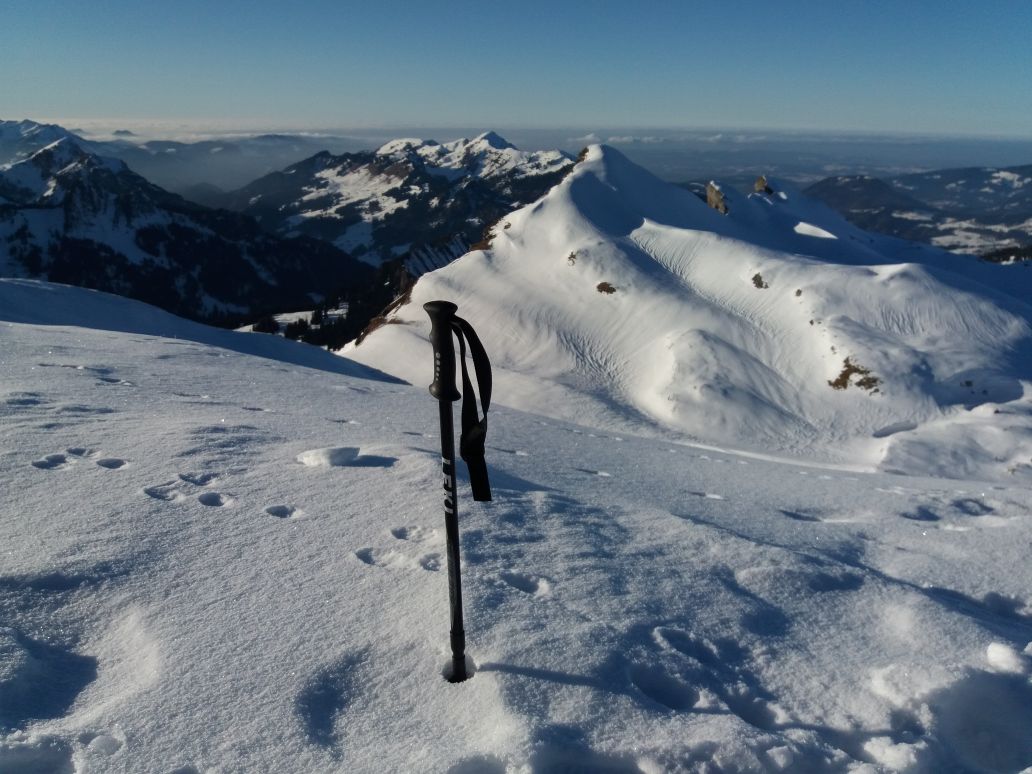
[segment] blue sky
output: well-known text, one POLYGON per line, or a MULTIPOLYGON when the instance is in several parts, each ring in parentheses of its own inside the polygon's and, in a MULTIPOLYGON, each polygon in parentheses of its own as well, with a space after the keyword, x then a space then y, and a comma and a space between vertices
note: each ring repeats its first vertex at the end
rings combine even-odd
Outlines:
POLYGON ((416 3, 378 2, 187 0, 151 4, 142 0, 2 0, 0 10, 0 118, 158 119, 300 127, 455 126, 512 127, 721 127, 1020 135, 1032 133, 1032 2, 871 1, 575 2, 474 3, 449 1, 416 3))

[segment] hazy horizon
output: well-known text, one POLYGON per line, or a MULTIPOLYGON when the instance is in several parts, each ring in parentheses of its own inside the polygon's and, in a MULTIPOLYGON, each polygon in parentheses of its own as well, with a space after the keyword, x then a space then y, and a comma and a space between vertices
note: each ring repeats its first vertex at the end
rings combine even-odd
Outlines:
POLYGON ((6 76, 0 90, 0 113, 33 117, 73 117, 74 121, 149 121, 334 129, 483 127, 492 128, 637 127, 787 131, 1019 137, 1032 133, 1032 53, 1025 38, 1032 27, 1032 5, 1025 2, 934 2, 835 4, 804 0, 774 6, 761 0, 746 0, 732 8, 655 1, 639 6, 605 1, 586 12, 578 5, 531 0, 517 8, 448 0, 427 7, 388 2, 358 5, 312 0, 289 7, 264 0, 141 5, 130 0, 108 0, 86 5, 68 0, 8 0, 0 10, 0 60, 6 76))

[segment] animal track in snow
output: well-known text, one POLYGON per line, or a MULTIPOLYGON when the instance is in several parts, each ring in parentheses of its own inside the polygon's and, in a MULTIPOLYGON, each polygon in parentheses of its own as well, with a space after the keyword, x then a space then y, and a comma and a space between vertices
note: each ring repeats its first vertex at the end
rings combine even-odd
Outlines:
MULTIPOLYGON (((185 472, 177 475, 177 479, 144 488, 143 493, 152 498, 165 501, 179 502, 186 499, 190 490, 194 487, 201 487, 209 485, 221 477, 216 473, 185 472)), ((202 501, 207 506, 209 503, 202 501)))
POLYGON ((538 597, 543 597, 551 594, 551 584, 547 579, 537 576, 521 573, 508 571, 504 571, 499 574, 499 578, 509 586, 521 592, 538 597))
POLYGON ((629 670, 629 678, 636 688, 649 699, 674 711, 683 711, 691 709, 699 701, 700 697, 697 691, 677 678, 667 673, 661 668, 649 665, 635 664, 629 670))
POLYGON ((355 673, 363 669, 368 658, 364 652, 344 655, 316 672, 300 691, 295 702, 295 709, 306 736, 311 743, 328 749, 339 754, 342 743, 340 721, 366 680, 357 679, 355 673))
POLYGON ((65 450, 67 454, 77 457, 90 457, 94 454, 93 450, 83 447, 70 447, 65 450))
POLYGON ((11 394, 4 402, 5 405, 15 408, 31 407, 48 404, 50 402, 39 393, 27 392, 17 392, 11 394))
POLYGON ((299 518, 303 515, 303 511, 292 506, 286 505, 274 505, 266 508, 264 512, 271 516, 282 519, 295 518, 299 518))
POLYGON ((419 559, 419 566, 426 571, 438 572, 441 567, 441 558, 439 554, 434 553, 425 555, 419 559))
POLYGON ((440 569, 440 555, 435 553, 427 554, 418 558, 414 558, 401 552, 393 550, 381 550, 368 547, 355 551, 355 555, 359 560, 368 565, 388 569, 414 569, 418 568, 428 571, 435 572, 440 569))
POLYGON ((746 652, 733 640, 710 642, 673 627, 660 626, 653 629, 652 638, 662 651, 680 654, 685 660, 676 675, 687 684, 701 687, 718 698, 732 712, 745 722, 762 730, 769 730, 774 726, 778 713, 770 703, 773 698, 761 685, 758 680, 745 666, 746 652))
POLYGON ((179 480, 195 486, 205 486, 219 479, 218 473, 195 473, 189 472, 178 474, 179 480))
POLYGON ((233 497, 215 492, 206 492, 198 495, 197 499, 200 504, 210 507, 224 507, 230 505, 235 501, 233 497))
POLYGON ((46 455, 42 458, 31 462, 31 465, 39 469, 46 470, 52 470, 66 467, 69 463, 68 459, 65 454, 56 453, 46 455))
POLYGON ((443 541, 437 529, 418 526, 404 526, 390 529, 392 536, 399 540, 410 541, 416 543, 430 542, 431 543, 442 543, 443 541))
POLYGON ((129 463, 125 460, 117 458, 104 458, 96 461, 96 464, 100 467, 111 470, 116 470, 124 467, 129 463))

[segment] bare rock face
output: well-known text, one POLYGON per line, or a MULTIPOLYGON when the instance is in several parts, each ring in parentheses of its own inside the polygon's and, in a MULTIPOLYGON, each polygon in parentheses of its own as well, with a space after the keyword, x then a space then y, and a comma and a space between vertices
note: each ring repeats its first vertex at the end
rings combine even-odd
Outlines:
POLYGON ((728 213, 728 209, 724 194, 718 184, 711 180, 706 187, 706 199, 708 206, 725 215, 728 213))
POLYGON ((756 180, 754 184, 754 193, 761 193, 769 195, 774 193, 773 189, 771 188, 765 175, 760 175, 756 180))

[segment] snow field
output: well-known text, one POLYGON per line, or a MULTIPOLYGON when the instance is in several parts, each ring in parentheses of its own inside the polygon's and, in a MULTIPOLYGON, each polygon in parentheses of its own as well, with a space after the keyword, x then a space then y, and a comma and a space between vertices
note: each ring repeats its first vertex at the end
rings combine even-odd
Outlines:
POLYGON ((1032 494, 1023 486, 886 475, 770 460, 577 425, 503 407, 493 408, 487 454, 496 501, 474 504, 459 478, 468 646, 477 673, 460 686, 446 683, 447 606, 436 411, 424 385, 393 384, 340 358, 279 338, 208 330, 123 299, 42 283, 0 282, 2 377, 0 384, 0 536, 0 770, 16 772, 473 771, 865 771, 1017 770, 1032 764, 1031 587, 1027 548, 1032 531, 1032 494))

